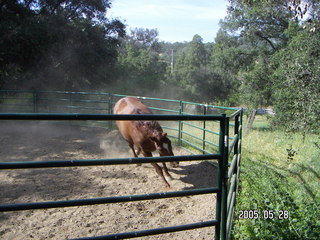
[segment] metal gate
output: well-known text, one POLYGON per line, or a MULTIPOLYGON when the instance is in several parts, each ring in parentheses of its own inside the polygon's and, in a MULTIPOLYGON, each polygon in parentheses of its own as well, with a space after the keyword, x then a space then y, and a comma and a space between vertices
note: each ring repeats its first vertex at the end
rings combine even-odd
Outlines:
POLYGON ((8 91, 0 91, 0 120, 32 120, 36 121, 47 120, 62 122, 67 120, 75 123, 83 121, 99 121, 103 125, 93 127, 103 127, 112 128, 112 121, 119 120, 156 120, 165 122, 176 121, 176 126, 163 126, 171 132, 170 136, 176 139, 178 144, 187 148, 191 155, 183 156, 149 157, 110 159, 74 160, 18 162, 0 162, 0 170, 7 169, 52 168, 128 164, 159 162, 188 161, 208 161, 218 167, 218 186, 216 187, 137 195, 108 197, 102 198, 14 204, 0 204, 0 212, 67 207, 148 200, 206 194, 217 194, 216 209, 216 219, 184 225, 139 231, 114 234, 82 239, 119 239, 132 238, 215 226, 215 239, 231 239, 233 214, 239 180, 241 153, 242 109, 221 107, 174 100, 140 97, 145 101, 155 101, 159 104, 150 105, 154 111, 166 112, 166 114, 144 115, 111 115, 114 101, 124 95, 105 93, 50 92, 8 91), (79 113, 51 113, 61 111, 61 108, 74 110, 79 113), (196 110, 198 115, 188 112, 188 106, 193 106, 191 110, 196 110), (217 136, 218 140, 215 144, 208 135, 217 136), (218 123, 218 130, 213 129, 212 123, 218 123), (89 112, 101 111, 98 113, 80 113, 84 111, 89 112), (197 135, 189 129, 198 130, 197 135), (171 107, 164 108, 165 102, 171 107), (16 113, 8 113, 11 108, 16 113), (229 115, 220 111, 230 111, 229 115), (47 103, 51 101, 56 103, 52 105, 47 103), (61 98, 56 98, 57 94, 61 98), (233 128, 233 133, 229 130, 233 128))

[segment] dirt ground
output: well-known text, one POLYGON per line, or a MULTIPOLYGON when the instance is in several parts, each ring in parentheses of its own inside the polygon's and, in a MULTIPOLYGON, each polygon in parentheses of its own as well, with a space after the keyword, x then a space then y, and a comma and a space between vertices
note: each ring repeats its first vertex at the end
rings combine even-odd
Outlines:
MULTIPOLYGON (((0 213, 0 239, 12 240, 41 239, 65 239, 85 237, 171 226, 211 220, 215 218, 215 194, 207 194, 197 196, 112 204, 42 210, 34 210, 0 213)), ((172 189, 166 190, 162 181, 150 164, 143 164, 142 166, 126 165, 41 169, 19 170, 0 170, 0 204, 79 199, 139 194, 210 187, 216 186, 216 169, 206 162, 182 162, 179 167, 169 170, 174 179, 170 182, 172 189)), ((75 159, 86 159, 131 157, 131 153, 127 144, 119 135, 117 131, 108 132, 99 128, 93 128, 64 125, 55 122, 5 121, 0 121, 0 162, 23 161, 37 161, 75 159)), ((214 239, 214 228, 210 227, 195 230, 145 237, 141 239, 214 239)), ((173 145, 174 155, 186 155, 185 151, 173 145)))

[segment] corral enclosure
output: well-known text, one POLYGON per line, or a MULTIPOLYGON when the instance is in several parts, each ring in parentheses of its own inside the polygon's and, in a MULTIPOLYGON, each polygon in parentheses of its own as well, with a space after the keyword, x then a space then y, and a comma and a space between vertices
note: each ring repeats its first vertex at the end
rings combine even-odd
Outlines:
MULTIPOLYGON (((1 213, 0 236, 6 239, 63 239, 104 235, 108 234, 172 226, 206 221, 216 218, 215 193, 177 198, 158 199, 134 202, 42 210, 31 210, 7 213, 1 213)), ((99 198, 109 196, 134 195, 167 191, 149 163, 141 166, 129 165, 35 169, 1 170, 1 204, 99 198)), ((86 121, 1 121, 1 135, 0 140, 2 148, 0 152, 1 162, 32 161, 130 158, 131 154, 126 142, 122 139, 112 122, 86 121)), ((36 93, 20 93, 23 95, 9 94, 2 98, 1 109, 7 113, 10 104, 14 112, 63 112, 61 109, 68 109, 64 112, 82 113, 111 113, 110 94, 51 93, 47 95, 36 93), (65 97, 56 99, 51 94, 65 97), (92 96, 99 96, 94 100, 92 96), (22 107, 21 103, 28 104, 22 107)), ((219 143, 219 125, 215 125, 208 121, 163 121, 161 124, 174 142, 174 155, 188 155, 192 152, 197 153, 218 152, 218 148, 211 143, 219 143), (184 141, 179 140, 179 135, 185 135, 184 141), (208 127, 208 132, 200 129, 208 127)), ((171 191, 216 187, 218 186, 218 166, 206 161, 180 162, 180 168, 169 169, 174 178, 171 191)), ((145 104, 151 106, 154 114, 165 111, 170 114, 192 114, 196 112, 206 114, 211 111, 216 113, 221 110, 186 102, 181 109, 181 101, 176 102, 169 100, 165 104, 153 99, 141 99, 145 104)), ((144 239, 213 239, 215 234, 214 227, 146 237, 144 239)), ((118 95, 114 99, 122 97, 118 95)))

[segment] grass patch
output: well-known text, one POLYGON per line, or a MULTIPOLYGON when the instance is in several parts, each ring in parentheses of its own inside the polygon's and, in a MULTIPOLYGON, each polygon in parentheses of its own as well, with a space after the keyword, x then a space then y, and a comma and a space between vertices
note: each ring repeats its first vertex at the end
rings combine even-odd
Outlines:
POLYGON ((244 136, 243 141, 241 175, 240 174, 241 185, 237 201, 234 226, 233 231, 234 239, 315 239, 319 239, 320 235, 320 165, 319 161, 320 153, 320 140, 319 136, 311 134, 307 135, 303 135, 299 133, 288 133, 276 130, 272 131, 268 122, 263 117, 259 116, 248 136, 244 136), (248 210, 258 211, 260 219, 239 219, 239 215, 240 211, 250 211, 248 210), (287 211, 288 215, 287 219, 279 219, 279 216, 282 211, 287 211), (269 211, 274 214, 273 218, 267 216, 269 211))

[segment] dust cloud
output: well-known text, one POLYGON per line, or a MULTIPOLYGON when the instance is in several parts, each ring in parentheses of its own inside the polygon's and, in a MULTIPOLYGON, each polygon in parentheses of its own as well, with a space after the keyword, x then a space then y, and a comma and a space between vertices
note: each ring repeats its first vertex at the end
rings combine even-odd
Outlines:
POLYGON ((105 135, 107 136, 102 139, 100 139, 100 147, 104 152, 104 157, 107 158, 117 158, 115 157, 122 158, 131 157, 132 154, 128 145, 126 141, 123 139, 118 130, 114 130, 110 132, 105 135))

